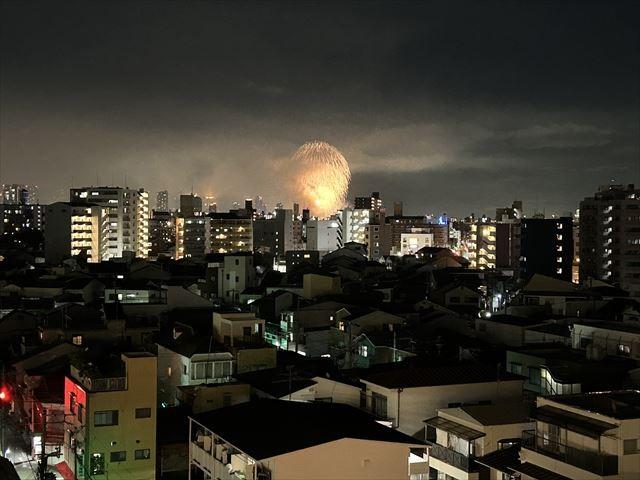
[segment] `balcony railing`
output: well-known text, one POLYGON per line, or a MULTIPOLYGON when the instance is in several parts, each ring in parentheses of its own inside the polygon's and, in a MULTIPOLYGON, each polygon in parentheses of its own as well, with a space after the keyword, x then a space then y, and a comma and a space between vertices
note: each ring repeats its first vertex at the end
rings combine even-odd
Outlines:
POLYGON ((126 381, 126 377, 100 378, 96 378, 84 377, 82 380, 83 385, 88 389, 93 392, 118 391, 122 390, 126 390, 127 386, 126 381))
POLYGON ((522 438, 522 447, 538 452, 543 455, 551 457, 571 465, 601 476, 614 475, 618 474, 618 456, 578 448, 570 446, 536 435, 534 431, 524 431, 522 438))
POLYGON ((430 446, 430 456, 431 456, 452 466, 467 472, 474 472, 478 470, 478 466, 472 456, 470 457, 443 446, 431 441, 426 441, 430 446))

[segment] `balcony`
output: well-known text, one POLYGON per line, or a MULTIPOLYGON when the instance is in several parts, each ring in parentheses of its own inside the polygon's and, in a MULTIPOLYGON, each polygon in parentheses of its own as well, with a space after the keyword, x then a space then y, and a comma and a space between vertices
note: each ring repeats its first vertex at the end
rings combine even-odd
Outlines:
POLYGON ((117 391, 126 390, 127 386, 126 377, 98 378, 94 378, 84 377, 82 380, 82 384, 88 389, 92 392, 96 392, 117 391))
POLYGON ((522 447, 563 462, 573 466, 601 476, 618 475, 618 457, 615 455, 605 454, 598 452, 586 450, 570 446, 536 435, 534 431, 524 431, 522 439, 522 447))
POLYGON ((478 466, 473 456, 467 456, 431 441, 426 441, 430 446, 430 456, 454 467, 469 473, 478 471, 478 466))

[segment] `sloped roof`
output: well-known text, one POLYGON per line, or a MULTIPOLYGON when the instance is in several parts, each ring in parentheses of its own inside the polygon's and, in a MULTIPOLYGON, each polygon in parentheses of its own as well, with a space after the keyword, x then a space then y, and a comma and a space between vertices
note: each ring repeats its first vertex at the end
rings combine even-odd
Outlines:
POLYGON ((565 281, 540 274, 534 274, 525 285, 522 289, 522 293, 538 293, 542 292, 562 294, 577 294, 579 293, 576 286, 571 282, 565 281))
POLYGON ((476 458, 476 462, 480 464, 507 474, 512 474, 513 472, 512 467, 520 464, 519 457, 520 446, 513 446, 501 450, 497 450, 481 457, 476 458))
POLYGON ((459 407, 479 423, 486 426, 495 425, 503 425, 529 422, 529 407, 525 404, 519 403, 517 404, 509 404, 475 405, 459 407))

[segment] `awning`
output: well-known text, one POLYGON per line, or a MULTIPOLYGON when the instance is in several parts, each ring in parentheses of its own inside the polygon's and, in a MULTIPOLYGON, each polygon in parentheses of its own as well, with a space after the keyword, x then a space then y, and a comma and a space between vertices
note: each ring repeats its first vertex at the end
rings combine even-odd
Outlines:
POLYGON ((514 471, 525 475, 537 480, 572 480, 571 478, 564 476, 530 463, 526 462, 512 467, 514 471))
POLYGON ((557 425, 580 434, 594 438, 598 438, 603 433, 617 427, 617 425, 606 422, 575 413, 555 407, 547 405, 536 409, 533 415, 535 419, 547 423, 557 425))
POLYGON ((55 463, 55 467, 61 475, 65 480, 74 480, 74 476, 73 472, 69 466, 67 465, 66 461, 63 461, 56 464, 55 463))
POLYGON ((485 433, 469 428, 461 424, 437 416, 428 419, 424 421, 427 425, 432 426, 445 431, 465 440, 470 441, 483 437, 485 433))
POLYGON ((497 450, 481 457, 475 459, 476 463, 480 464, 501 472, 509 474, 513 473, 512 468, 516 465, 520 465, 519 456, 520 447, 518 445, 500 450, 497 450))

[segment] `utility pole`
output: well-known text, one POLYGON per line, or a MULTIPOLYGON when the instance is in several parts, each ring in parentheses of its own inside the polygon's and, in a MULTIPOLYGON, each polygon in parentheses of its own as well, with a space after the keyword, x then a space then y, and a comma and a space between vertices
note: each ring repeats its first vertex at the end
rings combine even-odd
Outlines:
POLYGON ((46 408, 43 408, 42 434, 41 452, 39 461, 38 466, 38 480, 46 480, 47 464, 46 444, 47 422, 47 412, 46 408))
MULTIPOLYGON (((0 456, 5 456, 5 403, 3 400, 0 404, 0 456)), ((5 388, 5 367, 4 362, 2 364, 0 378, 0 388, 5 388)))

